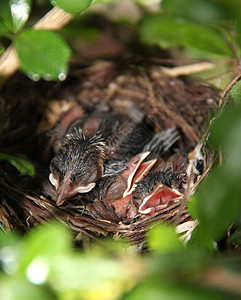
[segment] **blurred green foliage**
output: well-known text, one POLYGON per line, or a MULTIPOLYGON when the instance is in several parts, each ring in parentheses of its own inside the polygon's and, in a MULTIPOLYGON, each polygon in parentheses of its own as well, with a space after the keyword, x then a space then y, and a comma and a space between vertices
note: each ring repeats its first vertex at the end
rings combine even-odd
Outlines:
POLYGON ((235 38, 237 43, 235 46, 240 45, 240 31, 241 9, 241 2, 234 0, 227 3, 221 0, 164 0, 161 4, 162 10, 160 13, 150 14, 142 19, 139 28, 139 35, 141 40, 145 43, 158 45, 162 48, 181 47, 183 52, 190 49, 187 53, 188 57, 192 56, 198 58, 212 58, 224 56, 229 57, 235 56, 232 47, 232 42, 235 38))
POLYGON ((157 226, 152 229, 149 233, 148 238, 148 249, 149 249, 155 253, 167 253, 174 250, 177 251, 182 250, 184 247, 181 241, 177 239, 177 236, 175 232, 174 227, 167 224, 163 224, 162 226, 157 226))
POLYGON ((209 139, 212 146, 217 151, 223 151, 223 160, 222 165, 218 165, 214 166, 212 173, 204 180, 195 196, 194 200, 191 204, 191 213, 201 222, 196 231, 195 237, 197 243, 202 246, 210 245, 214 241, 218 240, 225 235, 226 230, 231 226, 233 222, 237 223, 241 212, 241 155, 241 93, 240 82, 237 82, 232 88, 230 93, 236 102, 224 108, 223 112, 218 115, 213 125, 209 139))
POLYGON ((16 0, 10 1, 2 0, 0 4, 0 34, 15 33, 22 29, 28 19, 31 7, 31 0, 22 0, 20 1, 16 0))
POLYGON ((201 57, 203 52, 208 52, 212 54, 217 54, 229 57, 232 57, 232 52, 229 46, 217 30, 211 28, 211 27, 202 25, 194 22, 188 21, 178 18, 173 17, 168 15, 160 14, 156 14, 153 16, 149 16, 143 19, 139 27, 139 34, 142 41, 149 44, 156 44, 165 49, 173 47, 185 47, 193 49, 200 52, 199 56, 201 57))
POLYGON ((91 6, 92 2, 94 2, 94 0, 80 0, 82 1, 76 0, 54 0, 50 2, 54 5, 58 5, 61 8, 67 12, 72 13, 70 14, 79 13, 83 11, 89 7, 91 6))
POLYGON ((207 271, 217 268, 232 274, 233 278, 240 276, 241 266, 239 259, 215 258, 197 248, 184 248, 174 234, 174 227, 170 225, 154 227, 150 232, 148 240, 150 244, 155 244, 155 249, 144 256, 132 253, 126 243, 115 241, 115 248, 112 241, 107 239, 103 245, 96 245, 87 252, 73 250, 72 236, 68 229, 53 220, 52 222, 40 225, 32 230, 24 237, 20 238, 16 235, 1 233, 0 238, 0 292, 2 299, 10 300, 31 299, 72 299, 159 299, 163 297, 167 299, 214 299, 241 299, 239 295, 225 284, 222 288, 204 284, 207 271), (167 248, 163 249, 162 244, 173 240, 167 248), (156 235, 159 231, 163 235, 156 235))
MULTIPOLYGON (((54 32, 46 30, 36 30, 32 28, 24 29, 24 27, 29 17, 31 6, 31 0, 1 0, 0 7, 0 36, 12 40, 15 49, 18 55, 20 63, 20 69, 26 73, 31 79, 36 80, 43 78, 46 80, 64 80, 66 77, 68 69, 68 63, 72 53, 67 43, 54 32)), ((70 13, 79 13, 83 11, 91 5, 93 1, 89 0, 75 1, 77 0, 56 0, 51 3, 58 6, 70 13)))
MULTIPOLYGON (((138 36, 142 43, 152 45, 157 45, 163 49, 178 48, 181 55, 191 58, 203 58, 207 59, 218 58, 232 58, 240 55, 241 35, 241 2, 237 0, 226 1, 220 0, 175 0, 153 1, 146 2, 137 0, 133 0, 138 10, 141 11, 141 15, 134 21, 130 18, 132 29, 138 36), (159 10, 155 8, 155 12, 150 13, 152 6, 156 7, 159 1, 159 10)), ((70 48, 64 40, 60 40, 59 36, 55 32, 49 33, 46 30, 39 33, 28 25, 34 22, 31 18, 30 10, 32 5, 31 0, 2 0, 0 4, 0 37, 6 38, 11 40, 18 54, 20 61, 21 69, 31 78, 35 80, 42 78, 49 80, 64 80, 66 76, 58 76, 63 73, 66 74, 68 70, 68 63, 71 56, 70 48), (42 65, 39 60, 43 61, 42 65)), ((79 20, 77 28, 83 27, 79 14, 83 15, 83 11, 89 13, 88 8, 95 4, 105 3, 109 10, 114 9, 115 4, 118 7, 119 0, 100 0, 96 1, 90 0, 58 0, 49 2, 76 16, 75 20, 79 20)), ((72 25, 75 22, 71 22, 67 33, 73 36, 72 41, 87 37, 88 27, 84 33, 76 30, 72 25)), ((40 7, 47 7, 47 0, 44 1, 36 0, 34 5, 40 5, 40 7)), ((123 15, 123 19, 128 18, 123 15)), ((64 28, 61 32, 65 32, 64 28)))
POLYGON ((218 23, 222 23, 226 24, 226 22, 234 19, 238 19, 241 13, 240 10, 240 0, 233 0, 228 3, 227 1, 223 0, 163 0, 162 5, 164 11, 169 14, 177 17, 181 17, 201 23, 206 24, 212 24, 216 25, 218 23))
POLYGON ((0 161, 3 160, 10 162, 21 174, 28 174, 26 175, 34 176, 35 172, 35 169, 33 165, 29 162, 22 158, 16 157, 8 154, 2 153, 0 153, 0 161))
POLYGON ((238 103, 241 103, 241 81, 238 81, 232 88, 230 91, 230 94, 234 100, 238 103))

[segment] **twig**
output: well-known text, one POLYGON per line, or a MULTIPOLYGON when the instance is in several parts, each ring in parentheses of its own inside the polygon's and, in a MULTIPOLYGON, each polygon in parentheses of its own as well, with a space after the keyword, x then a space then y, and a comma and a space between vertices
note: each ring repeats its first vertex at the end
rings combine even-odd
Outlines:
POLYGON ((180 76, 189 75, 202 72, 215 68, 216 65, 214 63, 208 62, 203 62, 201 63, 194 64, 188 65, 180 66, 172 68, 161 67, 161 70, 166 74, 171 77, 176 77, 180 76))
POLYGON ((7 50, 4 52, 0 58, 0 77, 7 77, 12 75, 19 67, 19 63, 18 58, 16 52, 12 46, 9 46, 7 50))
POLYGON ((55 7, 52 9, 42 18, 33 26, 35 30, 36 29, 42 29, 55 30, 55 31, 60 29, 64 26, 69 23, 72 18, 72 15, 68 13, 57 7, 55 7))
POLYGON ((236 82, 240 79, 241 75, 241 67, 239 67, 238 72, 238 73, 233 79, 226 87, 223 91, 219 100, 219 107, 221 107, 221 105, 222 105, 224 101, 223 101, 225 96, 226 96, 227 93, 236 82))

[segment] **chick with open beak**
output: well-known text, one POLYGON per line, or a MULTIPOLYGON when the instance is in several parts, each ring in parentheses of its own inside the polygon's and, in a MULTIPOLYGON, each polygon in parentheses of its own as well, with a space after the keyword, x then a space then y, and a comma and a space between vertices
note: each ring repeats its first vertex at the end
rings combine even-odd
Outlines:
POLYGON ((67 199, 79 193, 87 193, 95 187, 96 183, 104 174, 104 163, 106 155, 106 145, 102 137, 101 133, 97 132, 91 137, 85 137, 81 129, 76 129, 72 133, 65 136, 62 147, 52 160, 50 164, 50 170, 49 181, 55 186, 57 195, 56 204, 59 206, 67 199))

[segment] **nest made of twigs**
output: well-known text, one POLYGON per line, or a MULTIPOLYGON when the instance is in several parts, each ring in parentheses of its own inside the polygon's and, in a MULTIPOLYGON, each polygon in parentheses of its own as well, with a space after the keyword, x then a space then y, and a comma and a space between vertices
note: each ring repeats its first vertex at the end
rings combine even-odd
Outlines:
MULTIPOLYGON (((0 141, 1 152, 5 152, 28 159, 35 165, 36 173, 34 178, 20 174, 7 162, 1 162, 0 197, 0 224, 3 230, 14 230, 25 232, 36 225, 52 218, 57 218, 73 230, 77 239, 81 239, 82 234, 93 237, 119 234, 129 238, 138 245, 142 245, 146 231, 151 224, 166 221, 179 225, 191 220, 186 208, 186 198, 181 200, 169 202, 167 206, 152 216, 143 215, 129 223, 121 222, 117 223, 107 220, 96 218, 86 208, 84 203, 76 205, 70 202, 62 208, 56 206, 54 200, 43 196, 40 185, 48 178, 48 168, 51 157, 46 152, 45 138, 48 131, 55 125, 61 114, 76 102, 98 104, 104 103, 120 110, 131 102, 135 103, 143 110, 154 124, 156 133, 166 128, 175 126, 180 130, 182 137, 177 146, 181 149, 189 149, 190 163, 198 160, 193 151, 197 144, 203 155, 203 174, 209 169, 212 159, 205 147, 205 142, 202 138, 212 110, 216 108, 218 94, 217 90, 203 82, 183 77, 171 77, 166 74, 159 65, 143 62, 138 64, 101 62, 88 67, 74 66, 67 79, 63 82, 54 83, 41 81, 33 82, 22 74, 18 73, 8 80, 2 88, 0 130, 1 134, 0 141)), ((198 176, 194 185, 190 183, 187 197, 196 189, 202 176, 198 176)))

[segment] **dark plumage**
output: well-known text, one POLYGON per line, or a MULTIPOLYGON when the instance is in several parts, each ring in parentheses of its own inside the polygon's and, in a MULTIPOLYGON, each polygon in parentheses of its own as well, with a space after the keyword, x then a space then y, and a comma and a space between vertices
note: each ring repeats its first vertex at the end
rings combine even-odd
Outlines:
POLYGON ((179 131, 174 126, 173 128, 169 128, 157 133, 152 137, 150 141, 144 145, 143 151, 150 151, 150 155, 149 155, 148 159, 155 158, 159 158, 166 154, 175 144, 180 138, 181 137, 179 131))
POLYGON ((87 199, 92 201, 93 200, 98 199, 102 202, 107 193, 107 191, 111 185, 117 181, 117 175, 108 175, 110 176, 103 177, 97 182, 95 188, 90 191, 86 196, 87 199))
POLYGON ((108 151, 107 155, 109 159, 124 160, 126 161, 141 152, 143 152, 143 148, 150 140, 153 134, 153 126, 144 119, 141 120, 141 123, 136 122, 130 118, 126 115, 118 113, 109 113, 104 117, 99 129, 103 136, 106 142, 108 151))
POLYGON ((63 145, 50 164, 50 182, 56 187, 57 195, 57 205, 62 204, 65 199, 77 193, 83 193, 87 192, 93 188, 95 184, 104 174, 104 166, 103 166, 106 154, 106 145, 99 131, 89 138, 84 136, 81 129, 75 129, 73 133, 66 135, 63 141, 63 145))
POLYGON ((146 118, 143 112, 138 108, 140 113, 138 119, 132 118, 127 114, 107 110, 98 109, 87 111, 78 118, 76 117, 81 109, 76 109, 66 114, 67 121, 63 118, 61 122, 61 135, 58 152, 52 160, 50 166, 50 182, 55 186, 57 195, 56 204, 60 205, 67 199, 79 193, 85 194, 85 199, 93 203, 92 208, 98 209, 99 202, 103 203, 101 211, 104 216, 104 208, 121 219, 135 217, 139 210, 142 213, 150 203, 159 203, 156 198, 164 190, 163 199, 168 199, 176 193, 169 191, 174 187, 180 187, 180 178, 171 166, 173 162, 157 161, 162 155, 170 152, 170 150, 180 138, 180 134, 176 128, 167 129, 154 135, 154 129, 152 125, 146 118), (154 193, 151 200, 146 205, 148 195, 154 193), (155 171, 149 172, 154 166, 158 164, 155 171), (164 194, 169 194, 168 198, 164 194))
POLYGON ((154 171, 150 172, 144 179, 136 184, 136 188, 133 192, 132 197, 134 204, 138 207, 140 206, 144 199, 146 197, 151 193, 152 193, 156 186, 160 183, 166 186, 171 188, 179 182, 179 180, 178 175, 169 170, 168 172, 154 171))
MULTIPOLYGON (((122 160, 124 165, 130 159, 140 152, 145 144, 150 140, 152 133, 147 127, 143 119, 139 120, 142 124, 136 123, 126 114, 111 112, 101 109, 96 109, 88 113, 82 114, 79 119, 76 112, 83 111, 75 108, 64 114, 67 119, 63 118, 55 130, 56 133, 61 131, 60 138, 54 139, 59 143, 55 144, 57 152, 50 164, 50 182, 55 186, 57 194, 56 205, 61 205, 67 198, 79 193, 86 193, 92 190, 100 179, 107 176, 110 171, 110 163, 114 160, 122 160), (65 130, 65 135, 62 134, 65 130)), ((125 178, 119 177, 114 185, 109 186, 112 177, 104 179, 105 184, 102 182, 98 184, 97 190, 103 190, 99 194, 101 199, 105 192, 106 196, 109 190, 114 197, 118 197, 122 190, 125 190, 129 175, 124 175, 125 178)), ((124 172, 125 167, 123 164, 122 168, 124 172)), ((116 174, 109 174, 112 176, 116 174)))
POLYGON ((153 129, 151 125, 147 123, 144 119, 141 124, 131 123, 126 123, 122 125, 117 133, 113 136, 109 142, 115 150, 115 156, 118 158, 122 158, 129 159, 134 156, 141 152, 147 152, 148 150, 143 151, 144 146, 149 142, 153 134, 153 129))
POLYGON ((174 187, 173 186, 179 179, 178 175, 169 170, 170 171, 165 172, 157 171, 153 171, 148 174, 142 181, 138 182, 133 194, 135 195, 139 194, 143 194, 145 196, 147 195, 154 189, 155 185, 159 183, 160 182, 170 187, 174 187))
POLYGON ((96 156, 100 159, 104 160, 106 155, 106 145, 103 139, 101 134, 98 132, 94 135, 90 137, 85 137, 83 134, 81 129, 77 130, 77 128, 74 133, 66 135, 64 140, 63 145, 60 150, 51 162, 51 168, 55 168, 57 170, 61 173, 65 173, 69 171, 74 172, 77 178, 75 179, 80 179, 87 175, 82 173, 83 169, 85 170, 92 169, 92 163, 94 165, 96 156))
MULTIPOLYGON (((132 188, 135 180, 139 180, 135 177, 140 166, 144 159, 148 156, 149 152, 143 152, 135 156, 126 162, 122 161, 117 163, 118 162, 113 161, 112 164, 107 164, 105 173, 101 179, 97 183, 95 188, 89 193, 89 197, 97 198, 107 203, 109 201, 115 200, 121 198, 127 194, 132 188)), ((144 167, 147 168, 148 166, 144 167)))

